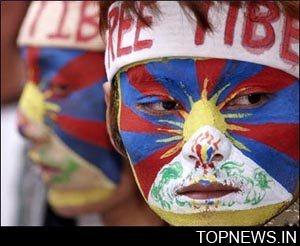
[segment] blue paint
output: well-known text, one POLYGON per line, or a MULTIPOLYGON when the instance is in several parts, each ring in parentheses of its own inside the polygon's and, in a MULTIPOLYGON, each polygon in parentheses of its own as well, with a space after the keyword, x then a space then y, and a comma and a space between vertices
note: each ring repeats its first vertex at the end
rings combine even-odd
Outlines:
POLYGON ((235 123, 258 124, 262 124, 271 122, 274 123, 299 123, 299 81, 296 82, 278 92, 274 95, 270 97, 269 101, 265 105, 253 109, 235 110, 226 110, 222 111, 224 114, 229 113, 249 113, 253 115, 238 119, 227 119, 226 121, 229 123, 235 123))
POLYGON ((296 187, 299 177, 299 163, 283 153, 276 150, 271 147, 251 139, 235 134, 231 134, 235 139, 242 143, 252 151, 248 152, 250 151, 241 150, 243 153, 245 155, 254 161, 268 173, 272 177, 276 180, 285 188, 292 193, 295 191, 296 187))
POLYGON ((155 79, 167 89, 171 96, 175 98, 185 107, 186 111, 190 111, 191 107, 188 96, 189 95, 191 96, 194 102, 200 99, 200 90, 198 82, 195 64, 194 60, 190 59, 174 59, 169 61, 163 62, 151 62, 146 65, 147 70, 153 75, 155 79))
POLYGON ((225 89, 221 94, 217 102, 217 104, 218 104, 225 100, 228 95, 242 82, 247 79, 254 76, 263 70, 264 66, 262 65, 252 63, 248 62, 244 62, 233 60, 227 60, 226 65, 222 72, 217 84, 216 88, 213 91, 212 95, 216 93, 217 91, 221 89, 229 83, 230 83, 230 86, 225 89))
POLYGON ((57 103, 61 108, 60 114, 71 115, 71 116, 79 119, 88 120, 105 121, 106 108, 102 86, 103 79, 101 79, 101 82, 95 83, 91 85, 80 90, 75 91, 69 95, 63 98, 59 99, 51 100, 51 102, 57 103))
POLYGON ((58 127, 54 127, 53 130, 58 137, 72 150, 83 158, 91 164, 101 169, 102 172, 111 180, 115 183, 117 183, 120 181, 121 167, 121 159, 119 155, 117 155, 113 152, 83 141, 68 134, 58 127))
MULTIPOLYGON (((194 60, 190 59, 172 59, 174 60, 159 62, 149 62, 146 66, 147 70, 153 75, 154 79, 164 87, 169 92, 172 97, 183 105, 189 114, 190 111, 187 94, 191 95, 194 101, 200 100, 201 91, 199 89, 198 80, 194 60), (188 93, 183 93, 182 84, 183 82, 185 90, 188 93)), ((264 105, 255 109, 233 110, 222 110, 222 114, 231 113, 250 113, 252 115, 239 119, 225 119, 229 123, 263 124, 268 123, 299 123, 299 82, 295 81, 293 84, 275 93, 271 99, 264 105)), ((298 162, 297 162, 285 154, 277 151, 271 147, 251 139, 240 136, 236 134, 231 135, 251 150, 249 151, 240 150, 246 155, 257 163, 290 192, 294 191, 298 181, 298 162)), ((228 60, 218 79, 217 84, 209 96, 213 95, 230 82, 230 86, 221 93, 217 103, 218 104, 224 101, 231 92, 244 81, 259 74, 266 67, 262 65, 232 60, 228 60)), ((126 149, 135 164, 151 155, 160 149, 165 148, 170 144, 176 143, 175 141, 170 143, 158 143, 155 141, 161 137, 156 134, 150 134, 146 132, 134 133, 136 132, 121 132, 121 136, 126 149)), ((138 115, 150 122, 156 124, 161 124, 160 120, 176 120, 176 114, 171 115, 155 116, 138 110, 136 106, 140 101, 145 102, 159 102, 157 95, 150 95, 146 97, 140 93, 130 85, 126 72, 121 74, 121 93, 122 102, 138 115)), ((214 154, 210 148, 207 152, 209 159, 214 154)), ((177 121, 184 123, 182 118, 177 118, 177 121)))
POLYGON ((125 144, 126 148, 127 151, 134 165, 141 161, 162 148, 171 145, 175 144, 179 141, 174 141, 166 143, 162 142, 155 142, 159 139, 163 139, 168 138, 170 137, 166 134, 153 134, 141 133, 143 134, 124 131, 122 131, 121 134, 123 143, 125 144))
POLYGON ((208 186, 212 183, 208 180, 200 180, 199 183, 200 185, 204 186, 208 186))
POLYGON ((52 48, 42 48, 40 49, 39 60, 39 65, 41 80, 42 83, 44 83, 43 88, 43 90, 47 88, 51 82, 51 81, 59 72, 63 67, 67 66, 69 62, 73 61, 76 58, 84 54, 86 52, 79 50, 52 48))
POLYGON ((122 102, 127 106, 135 113, 141 117, 141 118, 151 122, 158 125, 164 126, 167 124, 163 124, 159 121, 162 120, 169 120, 183 123, 183 119, 177 115, 177 116, 173 114, 157 117, 158 116, 151 115, 138 108, 139 103, 151 103, 154 101, 153 100, 157 99, 157 96, 146 96, 141 93, 130 84, 128 77, 124 72, 120 77, 121 83, 122 102), (130 95, 130 97, 129 97, 125 95, 130 95))
POLYGON ((213 153, 214 153, 213 148, 210 146, 207 151, 207 157, 206 161, 210 161, 213 153))

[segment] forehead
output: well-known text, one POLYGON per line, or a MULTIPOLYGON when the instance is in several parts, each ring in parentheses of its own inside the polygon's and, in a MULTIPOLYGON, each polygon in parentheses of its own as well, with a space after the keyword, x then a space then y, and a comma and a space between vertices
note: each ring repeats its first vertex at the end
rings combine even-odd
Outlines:
POLYGON ((22 47, 21 52, 22 56, 28 68, 29 73, 28 74, 30 80, 38 84, 41 90, 46 90, 52 85, 74 85, 78 89, 91 85, 94 83, 102 81, 105 77, 104 64, 104 54, 100 52, 92 52, 81 50, 61 48, 43 47, 22 47))
POLYGON ((252 87, 258 87, 264 92, 276 92, 292 84, 298 80, 294 77, 280 70, 259 64, 234 60, 222 59, 177 59, 149 61, 142 64, 137 64, 126 68, 119 73, 121 89, 126 91, 125 95, 136 96, 140 94, 146 95, 155 93, 160 94, 166 94, 179 98, 188 96, 193 101, 198 100, 203 89, 205 81, 207 82, 207 92, 209 97, 222 90, 222 93, 218 99, 222 100, 232 92, 243 88, 252 87))

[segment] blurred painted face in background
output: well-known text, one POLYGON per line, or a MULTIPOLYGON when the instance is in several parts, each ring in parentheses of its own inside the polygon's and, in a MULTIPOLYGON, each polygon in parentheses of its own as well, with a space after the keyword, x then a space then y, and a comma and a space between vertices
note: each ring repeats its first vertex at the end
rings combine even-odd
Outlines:
POLYGON ((19 105, 19 131, 33 143, 29 154, 30 158, 40 167, 42 177, 49 189, 48 200, 55 210, 63 214, 74 215, 85 212, 99 211, 109 204, 113 194, 121 180, 121 159, 112 149, 107 136, 105 124, 105 107, 102 84, 106 80, 102 53, 52 48, 23 48, 22 53, 28 67, 28 75, 29 79, 25 86, 19 105))
POLYGON ((149 61, 128 67, 120 71, 115 77, 119 87, 119 123, 120 134, 141 191, 151 208, 165 220, 174 225, 253 225, 262 224, 280 212, 286 205, 290 203, 297 192, 299 175, 298 158, 299 143, 297 138, 299 123, 299 83, 298 79, 282 71, 262 65, 239 61, 222 59, 166 59, 162 61, 149 61))

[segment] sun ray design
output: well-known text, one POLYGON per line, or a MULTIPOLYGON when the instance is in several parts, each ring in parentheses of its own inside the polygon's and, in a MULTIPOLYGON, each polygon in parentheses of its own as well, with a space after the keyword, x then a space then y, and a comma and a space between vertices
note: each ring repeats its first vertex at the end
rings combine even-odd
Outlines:
POLYGON ((156 140, 156 142, 162 142, 166 143, 175 141, 183 139, 182 138, 182 136, 172 136, 174 137, 167 138, 156 140))
POLYGON ((183 123, 169 120, 159 120, 159 122, 163 123, 167 123, 171 125, 176 126, 182 129, 183 127, 183 123))
POLYGON ((42 123, 44 119, 44 116, 49 114, 54 114, 60 111, 61 110, 59 105, 55 104, 56 103, 47 102, 46 99, 50 97, 49 91, 41 92, 37 85, 33 82, 27 82, 22 95, 22 96, 20 100, 20 108, 31 120, 35 122, 42 123))
MULTIPOLYGON (((229 131, 248 131, 247 128, 226 122, 226 119, 241 119, 252 115, 248 113, 232 113, 222 114, 221 111, 229 101, 239 93, 245 90, 244 88, 236 92, 231 95, 218 105, 217 102, 220 96, 225 89, 231 85, 228 82, 224 87, 220 89, 209 99, 207 87, 209 82, 209 78, 205 78, 204 81, 200 100, 194 103, 189 94, 191 105, 191 110, 189 113, 183 110, 179 110, 179 115, 184 119, 184 123, 178 121, 168 120, 158 120, 162 123, 168 123, 169 127, 175 127, 180 129, 168 129, 158 128, 158 131, 166 132, 174 136, 157 140, 156 142, 163 142, 165 143, 177 141, 179 142, 172 148, 167 151, 160 157, 161 159, 169 157, 179 151, 192 135, 201 127, 207 125, 211 125, 220 131, 238 148, 243 150, 250 151, 246 146, 230 135, 229 131)), ((188 92, 184 91, 185 95, 188 92)))

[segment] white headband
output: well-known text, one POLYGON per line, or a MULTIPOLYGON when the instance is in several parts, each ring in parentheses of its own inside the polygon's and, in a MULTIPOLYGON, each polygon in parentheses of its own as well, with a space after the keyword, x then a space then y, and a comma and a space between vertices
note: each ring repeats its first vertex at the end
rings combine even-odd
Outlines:
POLYGON ((120 68, 133 63, 149 59, 168 57, 199 57, 233 59, 261 64, 280 69, 299 78, 299 21, 285 16, 274 3, 267 2, 260 6, 259 10, 255 11, 252 5, 238 9, 225 4, 220 9, 214 6, 208 9, 208 18, 212 25, 214 31, 203 33, 201 28, 196 29, 196 22, 187 16, 184 11, 176 1, 157 1, 162 14, 157 17, 151 15, 151 10, 143 8, 143 15, 153 22, 150 28, 143 26, 137 18, 129 19, 122 6, 122 1, 114 3, 110 8, 108 15, 109 27, 106 37, 106 48, 105 61, 107 76, 110 82, 120 68))
POLYGON ((26 16, 22 24, 18 37, 17 44, 20 46, 55 47, 80 49, 98 51, 104 51, 105 45, 100 35, 98 26, 99 20, 99 10, 96 3, 92 1, 32 1, 27 11, 26 16))

